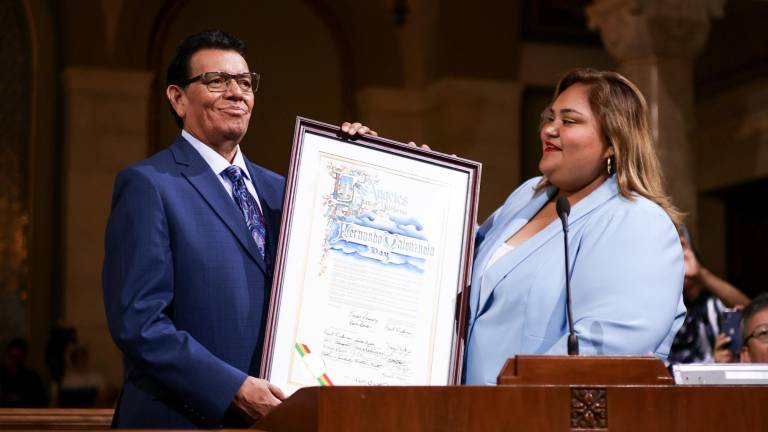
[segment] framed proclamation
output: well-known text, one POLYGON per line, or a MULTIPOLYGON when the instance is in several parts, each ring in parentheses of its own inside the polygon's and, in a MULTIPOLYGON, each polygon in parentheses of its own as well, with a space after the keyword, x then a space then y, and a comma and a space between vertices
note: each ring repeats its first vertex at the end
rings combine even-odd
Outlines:
POLYGON ((260 375, 290 394, 304 386, 353 385, 446 385, 460 383, 467 304, 481 166, 475 162, 368 135, 348 137, 339 128, 299 117, 296 125, 266 330, 260 375))

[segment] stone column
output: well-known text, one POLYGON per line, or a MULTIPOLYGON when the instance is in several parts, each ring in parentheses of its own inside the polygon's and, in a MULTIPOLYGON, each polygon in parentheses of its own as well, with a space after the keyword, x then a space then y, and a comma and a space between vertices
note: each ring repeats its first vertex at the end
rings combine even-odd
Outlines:
POLYGON ((595 0, 586 10, 591 28, 600 31, 606 50, 618 61, 618 71, 634 82, 644 94, 649 106, 651 126, 668 185, 668 189, 678 207, 689 214, 686 223, 694 233, 697 228, 697 199, 695 179, 695 149, 693 145, 694 108, 693 101, 693 61, 704 45, 708 35, 710 17, 721 17, 725 0, 595 0))
POLYGON ((67 324, 77 329, 80 342, 90 347, 91 363, 94 369, 105 372, 107 381, 118 386, 121 381, 121 357, 110 337, 107 328, 101 290, 101 267, 103 260, 105 226, 109 212, 115 176, 120 169, 147 156, 148 142, 148 115, 150 88, 152 73, 147 71, 103 69, 84 67, 69 67, 64 72, 66 146, 64 152, 64 181, 63 214, 64 284, 64 318, 67 324))

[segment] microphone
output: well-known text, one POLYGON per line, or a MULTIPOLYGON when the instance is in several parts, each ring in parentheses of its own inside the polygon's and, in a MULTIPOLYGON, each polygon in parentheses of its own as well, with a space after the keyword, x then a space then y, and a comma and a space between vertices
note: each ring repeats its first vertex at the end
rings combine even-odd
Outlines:
POLYGON ((578 340, 575 333, 573 324, 571 298, 569 258, 568 247, 568 218, 570 211, 570 204, 566 197, 562 196, 556 201, 556 211, 562 223, 564 235, 565 272, 566 278, 566 308, 569 334, 567 344, 568 355, 579 355, 578 340))

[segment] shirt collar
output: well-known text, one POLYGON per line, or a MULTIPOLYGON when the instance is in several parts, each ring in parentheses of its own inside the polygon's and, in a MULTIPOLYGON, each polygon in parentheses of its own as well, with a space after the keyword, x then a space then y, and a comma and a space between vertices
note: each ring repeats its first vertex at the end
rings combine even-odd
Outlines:
POLYGON ((214 172, 219 175, 231 165, 237 165, 241 170, 246 179, 250 179, 248 170, 243 155, 239 148, 239 144, 236 148, 236 152, 232 164, 210 147, 185 130, 182 130, 181 135, 185 139, 195 148, 214 172))

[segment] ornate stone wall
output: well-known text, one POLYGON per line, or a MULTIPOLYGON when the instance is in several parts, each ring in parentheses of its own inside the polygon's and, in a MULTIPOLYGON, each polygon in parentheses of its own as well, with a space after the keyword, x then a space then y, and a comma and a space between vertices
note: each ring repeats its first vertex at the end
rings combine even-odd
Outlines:
POLYGON ((27 297, 27 244, 29 176, 29 127, 31 75, 31 61, 27 30, 24 26, 24 14, 19 2, 14 1, 0 9, 0 56, 3 60, 0 70, 0 143, 0 344, 11 338, 25 335, 25 301, 27 297))

